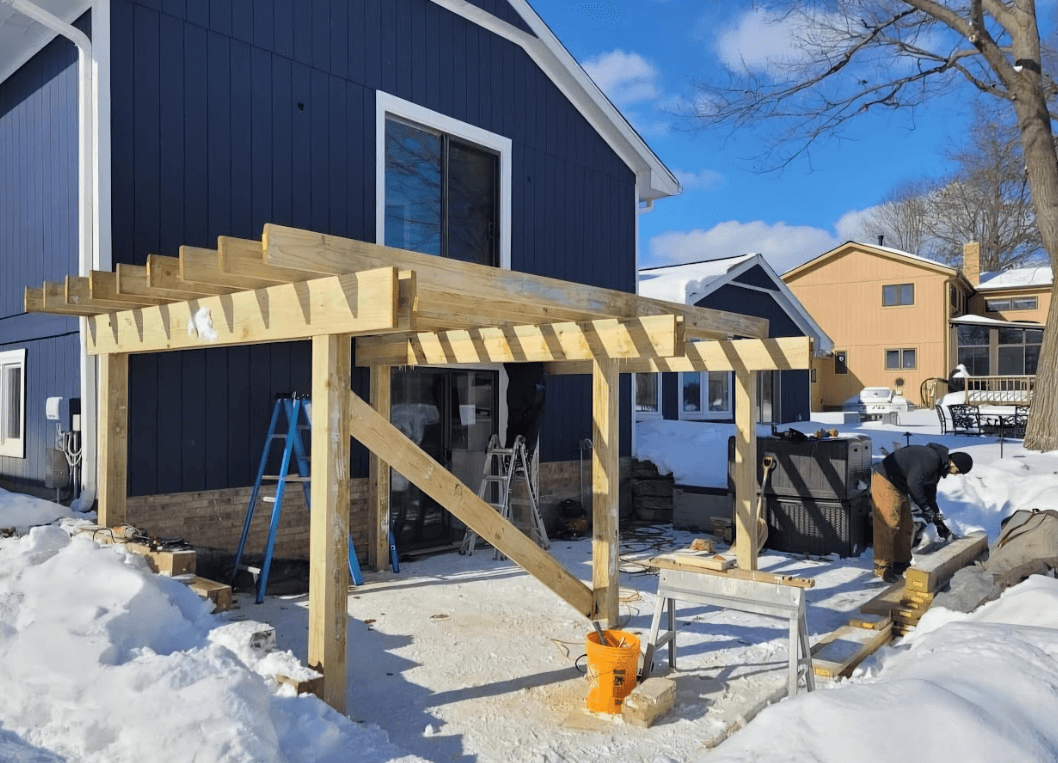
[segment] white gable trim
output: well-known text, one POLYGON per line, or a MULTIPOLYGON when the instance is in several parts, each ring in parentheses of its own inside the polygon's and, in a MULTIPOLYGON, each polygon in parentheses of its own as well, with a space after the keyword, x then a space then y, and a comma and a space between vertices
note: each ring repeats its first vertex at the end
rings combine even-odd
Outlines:
POLYGON ((430 0, 436 4, 520 46, 574 105, 614 151, 636 174, 639 201, 648 201, 681 193, 682 187, 672 172, 666 167, 555 36, 544 22, 525 0, 507 0, 536 36, 531 35, 463 0, 430 0))

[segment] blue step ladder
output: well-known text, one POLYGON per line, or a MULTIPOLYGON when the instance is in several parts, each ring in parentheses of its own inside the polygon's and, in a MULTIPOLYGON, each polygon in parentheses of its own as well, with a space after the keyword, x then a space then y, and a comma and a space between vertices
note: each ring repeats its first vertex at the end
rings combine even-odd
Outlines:
MULTIPOLYGON (((263 497, 262 502, 272 502, 273 506, 264 560, 257 580, 256 603, 263 603, 287 482, 298 482, 302 485, 306 507, 310 508, 310 461, 300 432, 311 430, 309 411, 310 399, 295 393, 291 395, 277 395, 255 483, 252 491, 232 573, 232 583, 238 573, 261 487, 263 481, 276 481, 276 493, 274 497, 263 497), (274 445, 283 440, 282 460, 278 475, 266 475, 265 471, 274 445), (292 456, 296 463, 298 472, 296 476, 288 474, 292 456), (286 431, 277 431, 281 414, 286 418, 286 431)), ((350 577, 356 586, 363 585, 363 576, 353 546, 350 541, 348 555, 350 577)), ((395 548, 391 538, 391 556, 395 557, 395 548)))

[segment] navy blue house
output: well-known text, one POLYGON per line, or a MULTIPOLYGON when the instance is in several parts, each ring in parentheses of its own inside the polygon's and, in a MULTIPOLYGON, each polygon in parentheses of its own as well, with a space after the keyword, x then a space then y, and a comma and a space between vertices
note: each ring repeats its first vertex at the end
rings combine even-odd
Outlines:
MULTIPOLYGON (((89 505, 95 495, 97 370, 94 357, 85 356, 78 318, 23 313, 23 287, 127 264, 144 265, 149 254, 176 256, 182 246, 215 248, 219 235, 259 240, 265 223, 276 223, 629 292, 637 290, 636 214, 640 205, 681 191, 676 180, 523 0, 16 0, 0 4, 0 368, 0 487, 43 491, 57 429, 81 428, 85 443, 81 479, 72 489, 89 505), (61 397, 57 422, 44 417, 48 397, 61 397)), ((211 540, 225 537, 219 526, 246 509, 238 491, 252 484, 276 393, 310 390, 310 346, 304 342, 131 356, 129 387, 129 519, 172 534, 190 535, 192 522, 176 526, 163 520, 183 503, 214 522, 211 540)), ((394 374, 393 419, 419 435, 421 445, 458 473, 486 430, 499 428, 505 418, 504 371, 423 369, 394 374), (473 402, 478 433, 452 425, 473 402)), ((549 465, 573 462, 591 429, 591 380, 576 376, 547 378, 547 403, 540 441, 541 482, 549 465)), ((457 529, 444 522, 398 529, 407 545, 445 543, 457 529)), ((621 451, 630 455, 631 403, 626 386, 621 451)), ((353 477, 366 477, 365 451, 354 447, 353 477)), ((353 387, 366 396, 367 375, 354 369, 353 387)))
MULTIPOLYGON (((763 257, 756 254, 640 270, 640 293, 646 296, 768 319, 769 338, 811 337, 815 354, 828 354, 834 345, 763 257)), ((734 422, 733 374, 725 372, 691 373, 639 374, 636 378, 636 415, 638 419, 660 417, 670 420, 690 420, 708 422, 734 422)), ((758 379, 758 400, 759 422, 776 424, 810 420, 811 416, 810 372, 806 370, 760 372, 758 379)))

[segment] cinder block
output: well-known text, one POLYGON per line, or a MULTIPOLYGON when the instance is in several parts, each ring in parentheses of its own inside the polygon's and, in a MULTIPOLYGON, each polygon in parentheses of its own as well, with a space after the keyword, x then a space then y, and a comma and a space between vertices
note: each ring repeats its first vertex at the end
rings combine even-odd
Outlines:
POLYGON ((675 684, 673 680, 657 677, 652 677, 639 684, 624 700, 622 704, 622 717, 625 722, 641 727, 650 727, 656 719, 664 715, 674 707, 676 694, 675 684))

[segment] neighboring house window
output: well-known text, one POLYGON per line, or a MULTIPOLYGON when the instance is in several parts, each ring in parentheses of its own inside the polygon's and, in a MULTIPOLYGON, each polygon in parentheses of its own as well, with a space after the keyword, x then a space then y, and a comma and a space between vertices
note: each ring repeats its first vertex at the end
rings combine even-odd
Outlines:
POLYGON ((693 372, 680 375, 680 419, 693 419, 730 418, 732 411, 731 401, 732 397, 732 374, 725 372, 693 372))
POLYGON ((771 423, 775 421, 779 408, 781 375, 778 371, 765 371, 759 373, 757 389, 758 421, 762 423, 771 423))
POLYGON ((886 370, 913 369, 917 368, 917 351, 913 348, 905 348, 903 349, 887 349, 885 352, 885 366, 886 370))
POLYGON ((1042 329, 1020 329, 1003 327, 998 329, 998 375, 1034 375, 1037 371, 1039 356, 1043 333, 1042 329))
POLYGON ((0 352, 0 456, 25 458, 25 349, 0 352))
POLYGON ((914 304, 914 283, 909 283, 905 284, 883 285, 883 306, 905 306, 914 304))
POLYGON ((837 375, 847 375, 849 372, 847 362, 847 351, 834 351, 834 373, 837 375))
POLYGON ((660 375, 656 373, 638 373, 634 375, 635 387, 635 410, 637 415, 645 417, 661 414, 660 399, 660 375))
POLYGON ((957 330, 957 353, 958 363, 964 365, 971 376, 989 376, 989 330, 983 326, 969 325, 958 325, 957 330))
POLYGON ((390 246, 486 265, 510 268, 511 140, 386 94, 377 92, 378 162, 376 184, 379 197, 376 224, 378 240, 390 246))
POLYGON ((1012 297, 1001 299, 989 299, 985 300, 985 308, 987 312, 1013 311, 1036 310, 1038 307, 1038 297, 1012 297))

